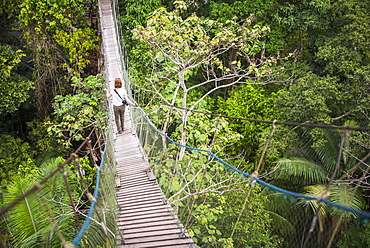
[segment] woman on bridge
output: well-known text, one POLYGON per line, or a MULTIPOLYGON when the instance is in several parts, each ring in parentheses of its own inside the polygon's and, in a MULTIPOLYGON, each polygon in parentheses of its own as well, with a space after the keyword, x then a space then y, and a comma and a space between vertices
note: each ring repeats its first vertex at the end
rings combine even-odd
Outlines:
POLYGON ((114 93, 110 94, 107 96, 108 98, 112 97, 113 108, 118 134, 120 134, 125 130, 124 125, 124 117, 126 105, 131 104, 132 106, 132 104, 129 99, 128 99, 126 90, 122 87, 122 81, 120 78, 116 78, 114 82, 114 93))

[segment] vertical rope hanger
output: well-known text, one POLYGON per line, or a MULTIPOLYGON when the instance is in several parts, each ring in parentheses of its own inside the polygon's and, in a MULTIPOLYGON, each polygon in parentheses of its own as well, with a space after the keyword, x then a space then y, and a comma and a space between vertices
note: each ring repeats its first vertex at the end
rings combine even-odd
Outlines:
MULTIPOLYGON (((317 200, 319 204, 319 205, 313 218, 309 229, 308 234, 303 244, 302 248, 305 248, 316 226, 317 222, 319 218, 320 212, 324 204, 322 200, 329 196, 331 187, 334 179, 338 172, 342 155, 344 142, 348 132, 346 129, 345 131, 341 132, 341 139, 339 147, 339 150, 336 163, 336 166, 330 178, 327 186, 324 191, 321 195, 317 200)), ((331 244, 329 241, 328 248, 330 248, 331 244)))
MULTIPOLYGON (((361 184, 365 179, 370 169, 370 166, 364 162, 370 157, 370 153, 368 153, 363 159, 359 160, 357 164, 347 172, 347 175, 349 171, 353 171, 357 168, 358 168, 360 164, 363 164, 367 166, 366 170, 364 171, 363 172, 362 176, 359 180, 356 185, 353 189, 352 195, 347 199, 345 205, 348 205, 351 200, 352 200, 354 196, 361 184)), ((334 238, 338 230, 341 223, 343 216, 343 212, 340 216, 340 217, 335 226, 334 231, 333 231, 327 247, 330 248, 334 240, 334 238)), ((339 180, 339 181, 344 179, 346 176, 346 175, 343 175, 339 180)))
POLYGON ((266 153, 268 147, 272 139, 274 132, 276 128, 276 120, 274 120, 268 137, 258 163, 254 172, 250 175, 251 185, 244 201, 243 206, 234 225, 230 238, 232 238, 236 230, 236 228, 245 209, 253 188, 256 182, 254 178, 257 177, 258 177, 259 171, 262 166, 262 162, 266 153))

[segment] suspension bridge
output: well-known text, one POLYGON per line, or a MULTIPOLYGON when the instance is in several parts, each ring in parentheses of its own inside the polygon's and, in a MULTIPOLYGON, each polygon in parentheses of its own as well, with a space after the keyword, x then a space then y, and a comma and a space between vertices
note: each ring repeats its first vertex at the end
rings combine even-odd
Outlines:
MULTIPOLYGON (((105 144, 104 152, 93 148, 88 149, 93 161, 99 156, 101 162, 97 169, 97 175, 94 194, 87 193, 91 204, 87 213, 77 209, 71 196, 71 202, 75 216, 79 214, 86 217, 83 224, 75 223, 78 228, 78 232, 70 242, 61 233, 62 226, 55 222, 50 221, 53 230, 57 235, 63 247, 119 247, 123 248, 156 247, 197 247, 196 242, 191 238, 185 227, 190 223, 183 224, 177 216, 177 210, 173 209, 158 184, 155 174, 163 173, 161 165, 151 167, 149 163, 150 157, 146 149, 158 146, 157 153, 164 153, 164 147, 176 150, 180 145, 156 129, 140 109, 134 106, 128 107, 125 113, 125 131, 121 134, 117 134, 112 116, 112 104, 108 101, 107 109, 109 114, 108 129, 103 140, 105 144), (163 146, 162 136, 168 143, 163 146)), ((198 181, 209 180, 216 186, 211 189, 205 189, 203 191, 222 192, 218 190, 239 180, 243 184, 257 183, 277 194, 281 194, 291 202, 301 199, 317 201, 355 216, 360 216, 366 220, 370 219, 370 213, 353 209, 346 206, 331 202, 326 199, 303 195, 276 187, 225 162, 210 151, 191 147, 185 147, 190 153, 191 159, 203 160, 205 165, 198 171, 188 173, 193 168, 177 168, 172 161, 170 167, 179 174, 183 174, 187 181, 185 186, 189 185, 204 173, 208 164, 213 168, 227 168, 221 171, 210 171, 214 174, 220 173, 227 175, 220 181, 214 182, 210 175, 198 181), (212 166, 217 163, 221 166, 212 166)), ((102 42, 102 52, 104 56, 105 79, 108 91, 112 92, 114 78, 122 78, 129 93, 131 92, 129 79, 123 58, 118 21, 116 10, 116 1, 108 0, 99 0, 99 7, 102 42)), ((73 162, 80 148, 78 148, 75 153, 43 180, 35 185, 21 197, 8 206, 1 210, 1 215, 32 194, 40 190, 49 179, 63 172, 63 167, 67 164, 73 162)), ((294 238, 287 247, 305 247, 311 237, 315 235, 320 236, 319 232, 308 231, 308 225, 313 230, 316 224, 314 217, 312 222, 305 220, 305 224, 300 225, 304 229, 293 234, 294 238)), ((165 183, 176 186, 177 177, 168 178, 165 183)), ((175 196, 187 190, 176 188, 175 196)), ((84 147, 89 140, 90 135, 81 146, 84 147)), ((341 220, 330 224, 339 226, 341 220)), ((161 162, 169 159, 162 156, 161 162)), ((0 242, 0 247, 6 247, 4 243, 0 242)), ((240 218, 244 209, 240 209, 240 218)), ((63 173, 67 186, 68 181, 63 173)), ((280 123, 272 122, 273 126, 280 123)), ((188 196, 182 196, 184 200, 188 196)))
MULTIPOLYGON (((151 170, 142 150, 133 125, 131 119, 129 108, 125 113, 125 131, 121 134, 115 137, 114 147, 116 162, 116 183, 117 191, 116 196, 120 211, 118 218, 118 226, 121 233, 118 237, 118 247, 180 247, 195 247, 193 240, 191 239, 170 206, 165 203, 165 198, 151 170)), ((114 20, 112 8, 110 0, 101 0, 101 13, 102 35, 104 43, 105 65, 107 69, 106 73, 111 91, 113 91, 113 83, 115 78, 126 78, 122 74, 121 53, 114 20)))

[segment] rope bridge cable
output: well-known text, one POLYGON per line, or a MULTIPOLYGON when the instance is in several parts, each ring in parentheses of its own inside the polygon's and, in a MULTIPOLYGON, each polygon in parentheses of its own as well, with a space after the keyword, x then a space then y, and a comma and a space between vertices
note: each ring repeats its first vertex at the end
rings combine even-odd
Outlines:
POLYGON ((172 143, 178 146, 182 146, 190 150, 194 150, 206 153, 213 158, 234 171, 246 177, 250 177, 252 180, 257 182, 269 188, 281 193, 289 195, 296 198, 300 198, 322 202, 329 205, 358 215, 370 220, 370 212, 357 210, 325 199, 321 199, 317 197, 309 196, 298 193, 283 189, 268 183, 259 178, 255 176, 240 170, 233 166, 217 156, 212 152, 208 150, 201 149, 183 145, 171 139, 167 134, 163 133, 157 129, 140 108, 136 107, 137 110, 151 127, 159 134, 165 137, 172 143))
MULTIPOLYGON (((153 100, 154 100, 161 104, 169 107, 188 111, 202 114, 209 115, 221 118, 232 119, 243 120, 247 121, 264 123, 271 124, 277 124, 282 125, 293 126, 297 127, 301 126, 317 128, 332 129, 344 130, 363 131, 370 131, 370 127, 362 127, 342 126, 338 126, 322 124, 299 123, 290 122, 286 122, 274 120, 274 121, 256 119, 250 118, 236 117, 218 114, 202 111, 186 108, 181 107, 162 102, 154 97, 150 96, 149 94, 145 94, 148 96, 153 100)), ((140 90, 142 88, 136 87, 140 90)), ((145 89, 143 93, 146 93, 145 89)))
POLYGON ((74 153, 71 153, 69 157, 65 160, 65 162, 59 165, 59 166, 40 182, 34 184, 31 189, 26 192, 21 196, 14 201, 12 203, 0 210, 0 216, 2 216, 5 214, 20 202, 23 200, 28 196, 40 189, 43 184, 44 184, 58 172, 60 171, 75 158, 76 154, 83 148, 90 139, 91 136, 95 130, 95 126, 93 129, 81 145, 76 149, 74 153))
MULTIPOLYGON (((96 205, 99 193, 100 182, 101 172, 103 168, 105 157, 107 150, 107 146, 105 146, 103 151, 102 158, 99 168, 97 170, 97 176, 95 185, 95 189, 93 194, 93 198, 91 201, 91 205, 87 216, 79 232, 75 238, 72 242, 73 245, 78 246, 87 228, 89 227, 90 221, 96 205)), ((108 136, 109 132, 106 132, 106 140, 108 140, 108 136)))

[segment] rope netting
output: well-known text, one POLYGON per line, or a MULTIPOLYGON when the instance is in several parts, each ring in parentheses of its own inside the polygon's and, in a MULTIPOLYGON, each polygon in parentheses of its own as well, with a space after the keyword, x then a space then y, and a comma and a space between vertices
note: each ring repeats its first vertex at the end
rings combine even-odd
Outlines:
MULTIPOLYGON (((273 185, 267 182, 269 175, 258 175, 258 167, 250 173, 243 171, 241 165, 237 166, 232 165, 217 155, 217 145, 210 146, 210 149, 202 149, 182 145, 157 129, 146 116, 143 110, 135 109, 134 118, 137 133, 148 160, 161 188, 167 197, 167 203, 172 205, 183 224, 198 245, 202 247, 345 247, 345 230, 354 223, 362 231, 366 231, 366 224, 370 218, 370 213, 349 207, 345 203, 341 204, 325 199, 331 190, 322 190, 319 195, 314 196, 293 192, 273 185), (180 147, 186 147, 185 156, 180 160, 180 147)), ((343 185, 342 193, 346 192, 348 202, 355 196, 355 191, 350 190, 343 185)), ((273 138, 274 122, 264 150, 268 150, 268 142, 273 138)), ((262 151, 260 163, 264 153, 262 151)))
POLYGON ((2 232, 6 233, 9 240, 2 240, 1 247, 6 247, 12 243, 16 247, 38 247, 46 245, 46 247, 71 247, 81 245, 81 247, 114 247, 116 240, 117 226, 116 222, 117 206, 115 199, 115 161, 113 149, 112 129, 110 125, 106 129, 107 123, 105 118, 101 124, 103 128, 94 128, 78 148, 64 162, 62 158, 50 159, 42 165, 36 173, 28 178, 21 179, 8 187, 8 191, 4 193, 5 207, 0 211, 2 232))

